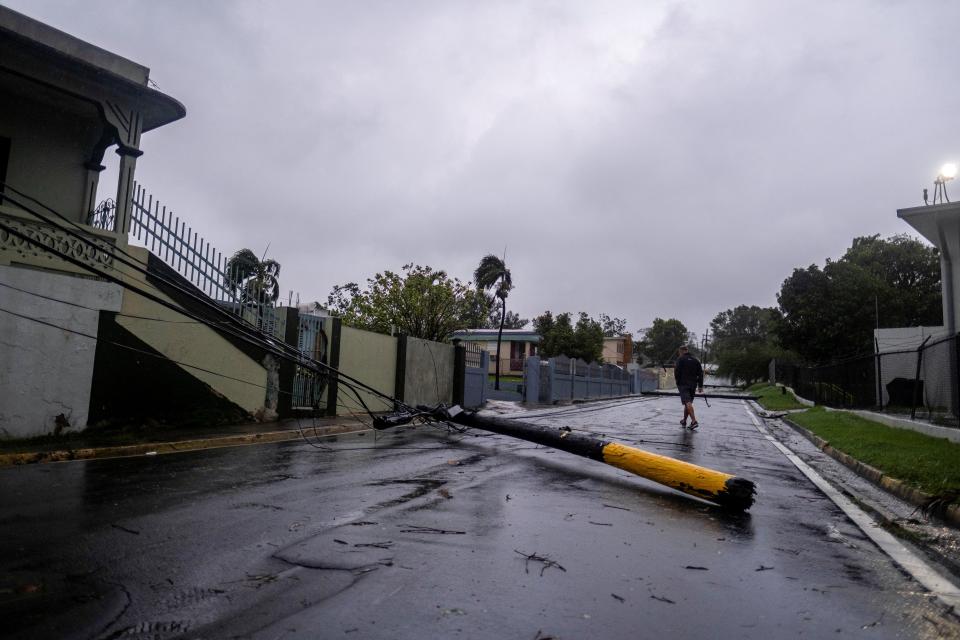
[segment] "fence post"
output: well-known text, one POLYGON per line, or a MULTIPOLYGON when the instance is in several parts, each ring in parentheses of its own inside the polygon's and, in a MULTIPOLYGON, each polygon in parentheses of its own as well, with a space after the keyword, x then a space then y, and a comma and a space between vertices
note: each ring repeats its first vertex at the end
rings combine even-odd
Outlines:
POLYGON ((815 403, 821 405, 823 404, 821 393, 822 393, 822 386, 820 382, 819 368, 812 369, 813 376, 814 393, 815 403))
POLYGON ((453 404, 463 406, 465 395, 466 365, 466 347, 458 344, 454 348, 453 394, 452 401, 453 404))
POLYGON ((480 366, 483 373, 482 382, 480 386, 481 391, 480 402, 481 406, 486 402, 487 396, 489 360, 489 352, 485 350, 480 351, 481 358, 481 362, 480 366))
POLYGON ((882 359, 879 350, 878 340, 875 337, 876 364, 875 371, 877 386, 877 406, 881 411, 883 408, 882 373, 882 359))
MULTIPOLYGON (((339 369, 340 359, 341 333, 341 318, 332 317, 331 320, 331 331, 329 349, 329 365, 333 371, 339 369)), ((327 387, 327 400, 326 415, 333 417, 337 416, 338 396, 338 379, 336 375, 331 375, 327 387)))
POLYGON ((913 386, 911 413, 911 420, 915 419, 916 409, 918 401, 919 389, 919 380, 921 372, 923 352, 926 344, 932 336, 927 336, 920 345, 917 350, 917 358, 916 371, 913 386))
POLYGON ((527 403, 538 403, 540 391, 540 358, 536 356, 528 356, 524 362, 524 368, 525 382, 523 392, 523 400, 527 403))
POLYGON ((841 406, 846 407, 853 405, 852 394, 850 391, 850 382, 849 365, 841 366, 842 376, 842 381, 841 406), (847 401, 848 395, 851 399, 849 405, 848 405, 847 401))
POLYGON ((954 356, 952 369, 950 379, 950 383, 953 390, 953 400, 954 404, 952 413, 960 418, 960 332, 953 337, 954 347, 954 356))
MULTIPOLYGON (((279 388, 284 391, 289 390, 289 394, 285 392, 278 394, 277 411, 280 417, 287 417, 292 414, 294 381, 298 366, 288 359, 282 359, 279 366, 279 388)), ((291 346, 296 350, 299 344, 299 336, 300 326, 298 309, 293 307, 283 307, 277 309, 276 313, 284 315, 284 333, 281 337, 284 343, 291 346)))
POLYGON ((540 386, 538 402, 542 404, 552 404, 552 400, 553 370, 551 362, 548 358, 547 360, 541 360, 539 375, 540 386))
POLYGON ((407 343, 407 337, 404 333, 397 336, 397 344, 395 374, 395 379, 394 398, 400 401, 404 401, 405 376, 407 343))

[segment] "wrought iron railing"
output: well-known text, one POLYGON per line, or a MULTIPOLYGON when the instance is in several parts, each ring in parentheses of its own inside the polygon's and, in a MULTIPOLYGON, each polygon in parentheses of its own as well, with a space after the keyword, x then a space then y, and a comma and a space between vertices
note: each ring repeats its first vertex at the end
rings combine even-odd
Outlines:
POLYGON ((136 240, 192 284, 216 302, 220 306, 267 333, 273 333, 275 326, 274 306, 272 300, 246 295, 243 279, 238 269, 230 263, 230 256, 226 255, 213 246, 158 200, 154 199, 140 184, 135 184, 130 231, 130 238, 136 240))
POLYGON ((89 213, 87 225, 99 229, 109 231, 113 231, 115 227, 116 205, 114 199, 108 198, 101 202, 94 210, 89 213))

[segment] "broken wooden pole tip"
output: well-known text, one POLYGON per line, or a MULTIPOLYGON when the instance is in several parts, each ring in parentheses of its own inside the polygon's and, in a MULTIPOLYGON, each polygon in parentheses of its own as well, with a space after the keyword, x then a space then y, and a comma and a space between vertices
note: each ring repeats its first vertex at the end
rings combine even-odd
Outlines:
POLYGON ((724 491, 719 494, 715 500, 720 506, 731 511, 747 511, 753 504, 756 491, 755 484, 751 481, 743 478, 733 477, 726 481, 726 487, 724 491))

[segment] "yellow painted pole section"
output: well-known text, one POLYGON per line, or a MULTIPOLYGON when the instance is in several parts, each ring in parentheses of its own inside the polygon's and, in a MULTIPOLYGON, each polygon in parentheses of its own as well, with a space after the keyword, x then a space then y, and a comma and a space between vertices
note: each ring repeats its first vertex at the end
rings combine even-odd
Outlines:
POLYGON ((610 443, 603 447, 602 454, 606 463, 686 493, 703 498, 710 499, 726 488, 726 482, 734 476, 617 443, 610 443))

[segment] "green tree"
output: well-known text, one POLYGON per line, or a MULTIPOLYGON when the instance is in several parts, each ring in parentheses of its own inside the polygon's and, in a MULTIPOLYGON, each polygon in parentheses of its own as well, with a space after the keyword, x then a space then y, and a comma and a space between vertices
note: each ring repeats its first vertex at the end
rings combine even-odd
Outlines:
POLYGON ((615 337, 624 335, 626 333, 627 321, 621 318, 611 317, 604 313, 600 313, 599 322, 602 328, 605 337, 615 337))
MULTIPOLYGON (((530 322, 529 319, 522 318, 515 312, 507 311, 504 322, 504 329, 509 329, 513 330, 522 329, 530 322)), ((484 328, 496 328, 499 324, 500 319, 498 305, 493 305, 488 316, 488 321, 484 328)))
MULTIPOLYGON (((499 315, 496 309, 497 305, 496 300, 492 295, 480 290, 472 289, 470 294, 467 299, 467 310, 463 316, 464 328, 488 329, 497 326, 491 319, 496 315, 497 321, 499 321, 499 315)), ((510 318, 508 313, 508 323, 510 318)))
POLYGON ((854 239, 852 245, 839 260, 827 260, 822 270, 816 265, 796 270, 783 283, 777 298, 781 314, 775 330, 781 347, 793 351, 808 362, 820 363, 873 351, 873 330, 876 326, 887 327, 933 325, 941 323, 940 280, 938 251, 904 235, 894 236, 885 240, 876 235, 854 239))
POLYGON ((506 320, 506 300, 510 291, 513 287, 511 273, 507 267, 504 260, 492 254, 488 254, 482 258, 474 273, 474 279, 478 289, 485 292, 492 289, 495 296, 499 301, 501 313, 500 323, 497 340, 495 372, 495 389, 500 390, 500 358, 502 338, 502 333, 506 320))
POLYGON ((278 279, 281 266, 277 261, 264 258, 260 259, 249 249, 245 248, 237 251, 227 262, 227 280, 242 302, 259 306, 275 303, 279 296, 279 284, 278 279))
POLYGON ((856 238, 841 260, 861 267, 878 279, 880 288, 876 313, 883 327, 899 327, 941 324, 942 317, 939 250, 901 233, 884 240, 877 235, 856 238))
POLYGON ((403 266, 401 275, 387 270, 367 280, 365 289, 352 282, 334 287, 327 300, 327 307, 331 313, 340 317, 345 324, 361 329, 388 334, 394 331, 413 337, 442 342, 448 340, 454 330, 471 327, 470 321, 482 304, 477 298, 478 292, 458 279, 449 277, 444 271, 425 266, 408 264, 403 266))
POLYGON ((638 351, 655 364, 662 367, 675 360, 678 348, 689 340, 689 332, 683 323, 676 319, 665 320, 657 317, 650 328, 642 331, 642 337, 638 342, 638 351))
POLYGON ((775 329, 779 314, 776 309, 741 305, 719 313, 711 322, 713 337, 710 346, 711 361, 716 363, 718 375, 729 378, 734 383, 740 382, 748 384, 767 378, 769 361, 784 354, 776 342, 775 329))
POLYGON ((571 314, 566 312, 554 316, 549 310, 533 320, 534 329, 540 337, 539 350, 540 355, 547 358, 562 355, 572 358, 579 358, 587 362, 602 362, 604 332, 600 323, 581 311, 574 326, 571 314))

